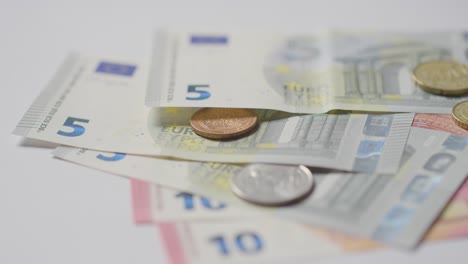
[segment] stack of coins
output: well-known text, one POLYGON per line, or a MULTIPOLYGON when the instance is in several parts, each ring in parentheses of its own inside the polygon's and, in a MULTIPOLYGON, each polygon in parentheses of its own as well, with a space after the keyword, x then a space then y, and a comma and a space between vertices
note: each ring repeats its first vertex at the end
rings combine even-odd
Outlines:
MULTIPOLYGON (((413 79, 420 88, 429 93, 446 96, 460 96, 468 93, 468 66, 452 61, 431 61, 429 62, 421 63, 414 68, 413 75, 413 79)), ((468 101, 466 100, 455 105, 452 110, 452 118, 455 124, 465 129, 468 129, 468 101)))

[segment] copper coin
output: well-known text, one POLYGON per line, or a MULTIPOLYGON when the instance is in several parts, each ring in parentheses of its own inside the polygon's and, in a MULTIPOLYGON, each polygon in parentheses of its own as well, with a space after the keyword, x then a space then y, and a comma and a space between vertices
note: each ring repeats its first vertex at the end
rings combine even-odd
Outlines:
POLYGON ((195 133, 203 137, 213 139, 232 139, 249 133, 256 127, 257 121, 257 117, 255 112, 249 109, 227 108, 202 108, 193 114, 190 121, 190 125, 195 133))

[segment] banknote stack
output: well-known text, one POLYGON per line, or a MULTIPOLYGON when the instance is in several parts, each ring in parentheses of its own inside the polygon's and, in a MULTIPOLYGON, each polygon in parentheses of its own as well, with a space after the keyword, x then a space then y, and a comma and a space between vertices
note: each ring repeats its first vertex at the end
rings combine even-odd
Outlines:
POLYGON ((151 64, 128 60, 94 57, 73 53, 68 56, 48 85, 37 98, 14 130, 14 134, 59 144, 52 154, 66 161, 131 178, 135 221, 139 224, 157 224, 171 263, 286 263, 353 251, 374 249, 387 245, 410 249, 417 247, 421 241, 468 236, 468 184, 464 181, 468 173, 468 47, 468 33, 395 33, 327 31, 305 35, 246 31, 215 32, 167 29, 156 32, 151 64), (217 108, 224 109, 213 114, 223 122, 212 122, 215 128, 230 122, 224 118, 240 112, 251 118, 244 132, 218 135, 204 132, 198 116, 217 108))

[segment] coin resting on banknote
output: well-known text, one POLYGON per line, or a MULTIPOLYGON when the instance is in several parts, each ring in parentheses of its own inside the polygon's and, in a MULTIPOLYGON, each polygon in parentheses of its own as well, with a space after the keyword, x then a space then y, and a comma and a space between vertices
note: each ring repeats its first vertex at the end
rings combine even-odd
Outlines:
MULTIPOLYGON (((183 193, 174 197, 193 208, 193 197, 186 192, 200 193, 261 214, 284 216, 308 224, 318 225, 408 248, 415 247, 446 203, 466 177, 468 143, 464 129, 455 126, 448 114, 449 125, 427 116, 415 123, 426 128, 411 126, 414 114, 340 113, 315 114, 334 109, 440 113, 449 114, 454 104, 468 98, 436 96, 416 90, 407 75, 408 65, 418 65, 420 58, 427 58, 426 43, 421 39, 420 52, 414 53, 414 44, 406 48, 400 44, 415 43, 411 37, 393 43, 394 36, 380 35, 381 41, 375 43, 376 38, 337 36, 329 41, 339 47, 350 47, 349 42, 354 40, 356 49, 341 54, 341 48, 334 49, 330 57, 321 52, 325 61, 332 61, 338 72, 324 74, 321 65, 307 68, 311 73, 303 76, 302 66, 315 62, 321 48, 313 42, 284 38, 287 49, 274 56, 287 64, 265 68, 271 78, 266 82, 262 72, 248 67, 262 64, 277 44, 256 34, 254 50, 243 48, 253 40, 250 36, 229 41, 223 37, 221 42, 240 45, 225 45, 211 61, 212 68, 200 67, 214 78, 212 85, 185 86, 200 78, 190 63, 179 62, 165 66, 178 65, 178 74, 186 67, 184 74, 170 76, 183 86, 156 85, 153 95, 157 108, 149 109, 141 104, 147 83, 145 68, 137 62, 111 63, 101 58, 89 58, 76 53, 69 56, 51 83, 34 102, 15 129, 15 134, 62 145, 53 153, 58 157, 101 170, 154 182, 179 189, 183 193), (218 74, 219 61, 228 55, 237 57, 246 52, 258 64, 232 65, 237 74, 218 74), (222 139, 250 135, 241 140, 221 141, 203 140, 186 125, 192 115, 191 125, 197 134, 222 139), (297 77, 307 78, 310 87, 295 86, 283 89, 283 84, 297 77), (302 201, 288 208, 271 208, 264 210, 245 204, 241 199, 256 204, 276 206, 302 201), (253 162, 292 164, 278 165, 255 164, 242 168, 239 164, 253 162), (194 115, 192 107, 212 107, 237 107, 235 108, 202 109, 194 115), (314 114, 300 115, 279 114, 278 110, 314 114), (304 46, 314 45, 312 52, 302 53, 304 46), (305 166, 320 167, 311 174, 305 166), (237 83, 239 74, 248 78, 242 78, 243 86, 237 83), (256 133, 251 133, 257 126, 257 119, 262 120, 256 133), (403 54, 396 61, 394 51, 403 54), (108 108, 116 109, 110 116, 108 108), (165 103, 163 94, 169 94, 165 103), (391 51, 378 47, 391 47, 391 51), (182 89, 176 94, 173 89, 182 89)), ((203 49, 212 50, 214 44, 210 36, 208 45, 190 44, 178 52, 179 56, 167 56, 174 60, 197 54, 209 64, 210 58, 203 49)), ((451 54, 460 54, 458 46, 443 46, 446 38, 433 37, 431 57, 452 59, 451 54), (447 53, 440 53, 440 42, 447 53)), ((238 234, 238 241, 254 241, 259 249, 260 237, 251 232, 238 234)), ((207 209, 225 208, 204 198, 197 203, 207 209)), ((453 111, 453 118, 467 117, 461 102, 453 111)), ((452 76, 465 76, 464 68, 448 73, 452 76)), ((182 42, 172 48, 184 47, 182 42)))
POLYGON ((454 96, 459 96, 468 92, 468 68, 466 65, 453 61, 431 61, 418 64, 413 71, 413 77, 416 83, 424 90, 429 93, 436 94, 454 96))
POLYGON ((452 115, 453 121, 459 126, 465 129, 468 129, 468 100, 466 100, 456 104, 453 108, 452 115))
POLYGON ((250 164, 234 175, 231 181, 231 186, 232 190, 237 196, 246 201, 256 204, 270 206, 278 206, 290 204, 301 200, 310 194, 314 185, 314 180, 311 172, 307 167, 300 165, 254 164, 250 164))
POLYGON ((190 121, 190 125, 195 133, 203 137, 213 139, 230 139, 239 137, 247 134, 256 128, 257 124, 257 116, 255 112, 249 109, 229 108, 202 108, 193 114, 190 121))

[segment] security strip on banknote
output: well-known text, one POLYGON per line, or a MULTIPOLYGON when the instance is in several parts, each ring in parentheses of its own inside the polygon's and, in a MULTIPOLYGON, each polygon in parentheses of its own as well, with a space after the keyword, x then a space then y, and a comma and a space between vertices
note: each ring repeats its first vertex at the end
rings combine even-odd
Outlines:
MULTIPOLYGON (((272 250, 286 251, 289 258, 296 258, 307 255, 309 259, 329 255, 343 254, 350 252, 380 248, 380 244, 367 240, 351 237, 327 230, 308 227, 278 220, 275 226, 268 225, 266 229, 273 227, 267 234, 277 234, 278 241, 270 242, 271 236, 265 234, 265 229, 264 223, 272 223, 271 218, 263 219, 252 210, 244 210, 209 198, 188 193, 137 180, 131 179, 134 216, 136 223, 157 224, 170 263, 222 263, 227 262, 231 263, 233 256, 239 255, 244 256, 249 263, 256 262, 261 263, 270 262, 272 250), (235 245, 230 244, 229 250, 224 250, 220 241, 212 241, 213 234, 224 235, 234 229, 240 234, 239 239, 243 245, 239 248, 235 245), (311 247, 318 241, 326 245, 333 245, 333 247, 317 248, 303 252, 301 247, 291 249, 289 244, 300 238, 290 234, 286 234, 291 228, 306 234, 301 243, 311 247), (222 225, 223 230, 211 234, 210 226, 222 225), (255 238, 263 243, 256 248, 255 238), (200 254, 193 254, 192 252, 204 252, 200 254), (330 252, 330 248, 336 248, 330 252)), ((433 240, 448 239, 468 236, 468 208, 466 202, 468 187, 468 182, 465 181, 439 219, 431 228, 424 240, 433 240)))
POLYGON ((353 32, 326 31, 320 34, 296 35, 285 33, 276 33, 248 31, 195 31, 180 29, 167 29, 157 32, 154 43, 154 56, 146 100, 147 106, 170 107, 227 107, 272 109, 300 113, 323 113, 333 109, 429 113, 450 113, 452 106, 460 100, 468 96, 453 98, 428 93, 415 84, 412 77, 413 68, 423 62, 435 60, 452 60, 467 64, 468 33, 427 33, 353 32))
POLYGON ((283 208, 260 208, 248 205, 231 194, 229 183, 230 179, 241 167, 227 164, 172 161, 148 157, 102 153, 88 150, 60 147, 54 153, 57 157, 94 168, 165 185, 185 191, 207 196, 254 210, 262 210, 268 214, 280 215, 304 222, 336 229, 353 235, 370 238, 404 247, 414 247, 420 240, 462 182, 468 172, 465 165, 468 151, 468 138, 443 132, 414 127, 412 131, 404 154, 402 166, 397 174, 381 174, 349 173, 321 170, 312 170, 317 184, 312 195, 300 204, 283 208), (102 155, 113 161, 115 156, 115 162, 102 160, 102 155))
POLYGON ((349 171, 366 172, 393 173, 397 171, 400 160, 407 138, 413 117, 412 113, 390 114, 352 114, 347 112, 324 115, 293 115, 275 111, 257 110, 259 117, 259 127, 255 132, 244 138, 228 141, 216 141, 203 138, 194 133, 189 124, 190 117, 196 109, 186 108, 158 108, 150 109, 143 104, 147 79, 147 67, 140 63, 115 59, 87 57, 79 54, 71 54, 65 61, 49 85, 37 98, 16 127, 14 134, 65 145, 104 151, 156 156, 167 156, 191 160, 238 163, 262 162, 294 164, 325 167, 349 171))

